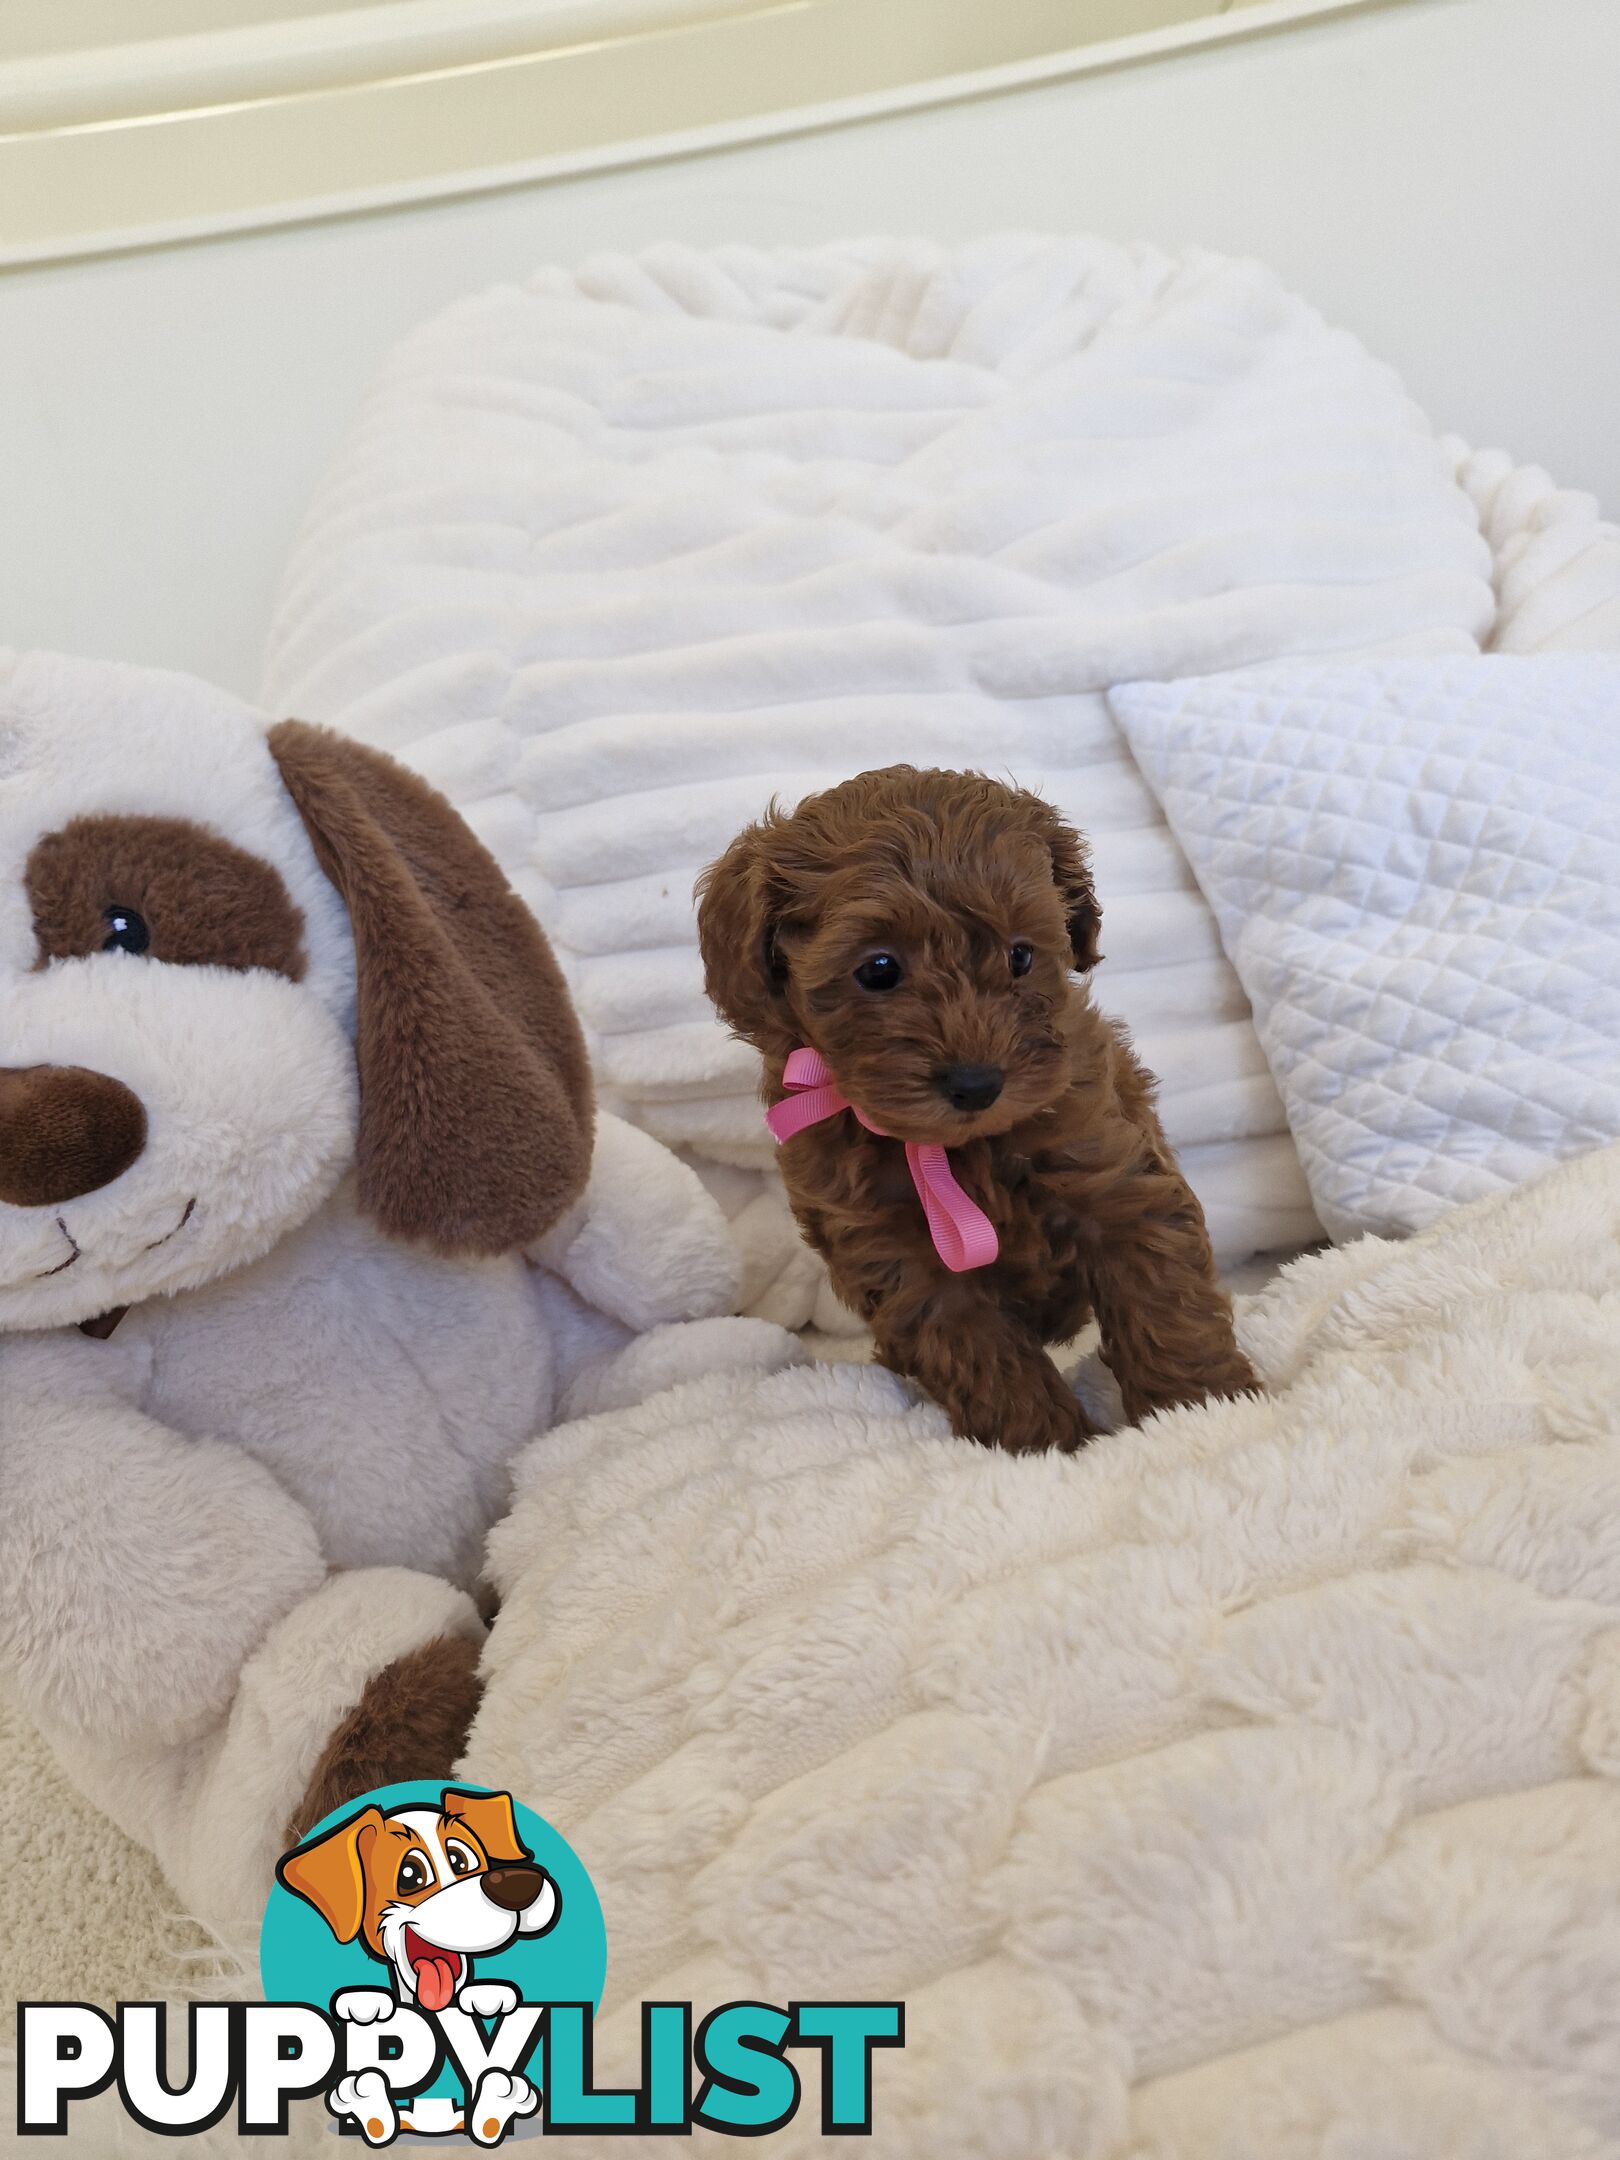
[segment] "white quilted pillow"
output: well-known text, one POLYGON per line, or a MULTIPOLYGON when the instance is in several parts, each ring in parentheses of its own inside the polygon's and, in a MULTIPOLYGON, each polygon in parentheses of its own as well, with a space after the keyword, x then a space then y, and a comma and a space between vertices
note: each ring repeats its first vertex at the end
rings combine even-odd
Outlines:
POLYGON ((1493 657, 1288 667, 1116 690, 1111 703, 1219 918, 1224 944, 1248 994, 1322 1220, 1334 1236, 1419 1229, 1448 1207, 1525 1180, 1555 1161, 1620 1136, 1620 658, 1594 655, 1522 659, 1493 657))

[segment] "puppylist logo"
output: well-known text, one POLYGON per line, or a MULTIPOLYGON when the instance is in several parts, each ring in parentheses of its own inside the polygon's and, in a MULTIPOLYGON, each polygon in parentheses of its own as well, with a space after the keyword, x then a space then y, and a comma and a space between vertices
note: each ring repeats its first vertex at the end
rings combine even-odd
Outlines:
POLYGON ((239 2135, 286 2135, 292 2103, 323 2099, 338 2132, 375 2147, 442 2139, 494 2147, 510 2136, 649 2133, 682 2136, 695 2127, 757 2138, 791 2122, 803 2099, 796 2054, 819 2053, 822 2134, 865 2135, 872 2129, 875 2051, 904 2045, 904 2006, 896 2002, 727 2002, 698 2013, 690 2001, 642 2003, 640 2081, 630 2088, 595 2087, 591 2027, 605 1981, 607 1948, 600 1906, 584 1865, 555 1828, 504 1792, 415 1782, 381 1788, 322 1821, 279 1862, 260 1937, 264 2003, 195 2003, 188 2008, 187 2084, 171 2085, 164 2004, 120 2003, 115 2017, 86 2004, 24 2003, 18 2013, 18 2128, 24 2136, 66 2136, 74 2106, 115 2086, 124 2111, 147 2129, 176 2138, 201 2133, 234 2112, 239 2135))

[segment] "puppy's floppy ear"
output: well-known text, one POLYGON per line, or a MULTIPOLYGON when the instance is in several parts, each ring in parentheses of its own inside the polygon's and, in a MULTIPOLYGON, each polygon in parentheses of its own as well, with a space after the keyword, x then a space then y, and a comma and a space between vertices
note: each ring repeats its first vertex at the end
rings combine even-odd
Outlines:
POLYGON ((530 1860, 532 1856, 519 1837, 512 1803, 509 1794, 468 1792, 457 1788, 446 1788, 441 1795, 441 1806, 445 1815, 464 1822, 477 1838, 490 1862, 496 1866, 509 1865, 530 1860))
POLYGON ((446 1254, 490 1254, 519 1249, 543 1233, 579 1197, 588 1177, 593 1112, 589 1071, 582 1035, 559 969, 543 934, 494 861, 442 795, 387 756, 331 731, 288 720, 269 731, 269 746, 309 833, 320 865, 347 904, 356 950, 360 1126, 357 1159, 360 1204, 390 1235, 427 1241, 446 1254))
POLYGON ((1080 834, 1040 797, 1025 794, 1037 830, 1052 859, 1054 880, 1062 897, 1075 971, 1087 972, 1103 958, 1098 945, 1101 917, 1092 880, 1089 852, 1080 834))
POLYGON ((276 1875, 285 1888, 315 1908, 341 1944, 354 1941, 364 1921, 366 1897, 364 1868, 373 1844, 385 1821, 379 1809, 371 1804, 354 1817, 286 1855, 277 1864, 276 1875))
POLYGON ((742 830, 720 858, 701 873, 696 886, 698 934, 707 994, 734 1034, 764 1051, 789 1022, 784 999, 785 970, 776 949, 776 933, 786 894, 773 870, 772 857, 779 816, 774 810, 763 820, 742 830))

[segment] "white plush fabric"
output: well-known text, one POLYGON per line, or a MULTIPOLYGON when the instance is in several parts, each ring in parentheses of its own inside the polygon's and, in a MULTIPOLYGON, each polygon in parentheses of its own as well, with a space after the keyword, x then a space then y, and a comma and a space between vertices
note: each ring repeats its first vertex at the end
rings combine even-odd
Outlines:
POLYGON ((1219 918, 1226 949, 1248 994, 1323 1223, 1336 1238, 1422 1228, 1446 1207, 1525 1180, 1551 1163, 1620 1137, 1620 658, 1594 654, 1296 667, 1118 689, 1110 700, 1219 918))
POLYGON ((1602 517, 1596 499, 1584 491, 1559 487, 1542 467, 1517 465, 1500 449, 1473 450, 1454 435, 1440 440, 1492 550, 1497 608, 1489 649, 1503 653, 1620 651, 1620 526, 1602 517))
MULTIPOLYGON (((1042 788, 1093 837, 1105 920, 1098 998, 1131 1022, 1224 1259, 1303 1242, 1316 1229, 1271 1079, 1210 915, 1101 695, 1115 679, 1179 675, 1293 654, 1472 651, 1493 624, 1490 557, 1453 465, 1393 376, 1255 265, 1075 238, 1012 237, 955 248, 888 240, 804 252, 659 250, 554 272, 465 301, 416 332, 392 355, 311 510, 284 579, 263 685, 270 707, 336 723, 405 757, 451 794, 537 909, 566 966, 609 1101, 663 1139, 732 1165, 766 1163, 752 1053, 726 1039, 703 998, 689 900, 694 875, 763 804, 885 761, 980 765, 1042 788)), ((758 1182, 715 1181, 743 1222, 751 1307, 792 1324, 837 1319, 778 1197, 747 1207, 758 1182)))
MULTIPOLYGON (((1620 2147, 1620 1434, 1620 1148, 1460 1213, 1410 1244, 1365 1243, 1301 1260, 1240 1316, 1271 1396, 1169 1414, 1070 1458, 1011 1459, 962 1445, 879 1370, 810 1366, 754 1381, 714 1377, 624 1413, 554 1430, 521 1458, 518 1502, 492 1544, 502 1602, 468 1768, 539 1805, 577 1845, 602 1895, 612 1956, 595 2061, 603 2083, 635 2060, 640 1999, 903 1995, 909 2042, 877 2069, 878 2154, 982 2160, 1324 2160, 1596 2160, 1620 2147)), ((814 2106, 774 2144, 792 2155, 814 2146, 814 2106)))

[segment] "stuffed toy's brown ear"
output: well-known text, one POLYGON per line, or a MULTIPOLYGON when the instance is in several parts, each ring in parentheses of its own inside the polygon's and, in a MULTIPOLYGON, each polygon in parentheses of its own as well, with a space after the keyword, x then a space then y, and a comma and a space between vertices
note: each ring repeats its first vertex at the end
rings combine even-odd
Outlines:
POLYGON ((360 1205, 392 1236, 426 1241, 445 1254, 490 1254, 519 1249, 544 1232, 582 1194, 589 1171, 593 1114, 590 1076, 583 1039, 564 981, 543 934, 494 861, 443 797, 391 758, 332 731, 289 720, 270 730, 269 746, 309 832, 319 864, 346 902, 356 948, 360 1127, 357 1160, 360 1205))

